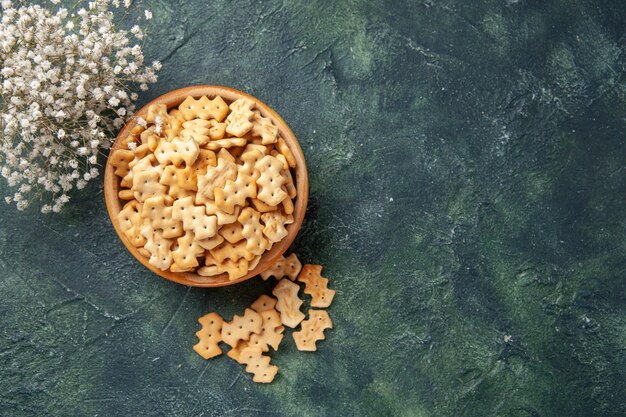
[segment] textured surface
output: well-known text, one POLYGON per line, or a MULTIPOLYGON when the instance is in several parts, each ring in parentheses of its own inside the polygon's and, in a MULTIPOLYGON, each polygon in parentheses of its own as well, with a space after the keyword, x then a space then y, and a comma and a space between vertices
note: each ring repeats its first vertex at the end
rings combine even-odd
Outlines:
POLYGON ((277 109, 300 139, 309 165, 311 192, 309 212, 294 248, 305 262, 321 263, 337 295, 330 312, 335 326, 313 355, 297 351, 289 336, 275 360, 281 371, 271 386, 257 386, 238 364, 223 357, 204 362, 193 350, 198 317, 216 309, 228 319, 239 313, 272 284, 255 279, 232 288, 207 290, 185 288, 153 276, 126 253, 107 219, 101 185, 95 183, 61 215, 47 216, 0 207, 0 416, 62 415, 327 416, 623 416, 626 408, 626 285, 626 189, 625 54, 626 2, 581 0, 467 0, 299 2, 189 1, 175 7, 165 0, 146 0, 141 4, 154 10, 152 34, 145 43, 150 58, 164 61, 160 84, 142 96, 142 103, 173 88, 200 83, 226 85, 251 93, 277 109))

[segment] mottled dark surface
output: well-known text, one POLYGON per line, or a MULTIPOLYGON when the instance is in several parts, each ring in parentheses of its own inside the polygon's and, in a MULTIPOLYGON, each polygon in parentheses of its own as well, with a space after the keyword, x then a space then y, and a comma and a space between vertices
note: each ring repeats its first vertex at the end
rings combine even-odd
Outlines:
POLYGON ((336 326, 315 354, 298 352, 289 337, 274 359, 281 371, 272 385, 255 385, 241 367, 224 356, 207 362, 193 352, 197 317, 214 309, 230 319, 270 286, 257 278, 232 288, 209 290, 181 287, 150 274, 124 250, 107 218, 101 184, 94 183, 61 215, 48 216, 0 207, 0 416, 146 415, 193 416, 266 415, 311 416, 623 416, 626 412, 626 111, 626 3, 622 0, 503 0, 345 1, 301 2, 205 1, 173 2, 154 0, 136 6, 154 10, 151 33, 144 43, 149 58, 164 61, 159 84, 141 96, 142 103, 176 87, 202 83, 231 86, 253 94, 275 108, 291 126, 305 150, 310 174, 310 208, 294 248, 304 261, 322 263, 338 294, 330 311, 336 326))

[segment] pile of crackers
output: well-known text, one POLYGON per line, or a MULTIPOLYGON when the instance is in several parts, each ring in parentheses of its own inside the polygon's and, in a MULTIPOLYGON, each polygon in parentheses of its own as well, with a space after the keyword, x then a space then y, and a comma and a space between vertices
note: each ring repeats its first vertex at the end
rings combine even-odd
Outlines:
POLYGON ((212 312, 198 319, 202 327, 196 334, 199 340, 193 349, 203 358, 210 359, 223 353, 218 343, 223 342, 231 347, 227 354, 232 359, 245 366, 246 371, 253 374, 253 382, 264 383, 272 382, 279 368, 272 364, 269 354, 270 347, 276 352, 283 339, 285 327, 296 328, 299 324, 301 329, 292 333, 297 349, 301 351, 317 351, 317 341, 325 339, 324 330, 332 328, 333 324, 325 308, 330 307, 336 292, 328 287, 328 279, 321 276, 322 269, 320 265, 307 264, 303 266, 293 252, 288 258, 282 257, 268 270, 261 274, 263 280, 273 276, 279 281, 272 292, 275 298, 263 294, 240 316, 235 315, 230 322, 225 322, 219 314, 212 312), (298 295, 300 288, 299 282, 305 284, 304 293, 311 296, 310 307, 307 321, 300 308, 303 302, 298 295))
POLYGON ((119 227, 130 243, 158 269, 176 272, 195 272, 203 277, 227 273, 230 280, 236 280, 255 268, 264 253, 288 235, 286 226, 293 223, 294 201, 297 194, 291 170, 296 167, 296 159, 271 119, 264 116, 253 100, 242 97, 229 104, 218 96, 210 99, 205 96, 196 99, 189 96, 175 109, 168 110, 164 104, 154 104, 149 107, 145 120, 141 118, 118 150, 113 150, 109 161, 120 178, 119 198, 126 202, 117 217, 119 227))

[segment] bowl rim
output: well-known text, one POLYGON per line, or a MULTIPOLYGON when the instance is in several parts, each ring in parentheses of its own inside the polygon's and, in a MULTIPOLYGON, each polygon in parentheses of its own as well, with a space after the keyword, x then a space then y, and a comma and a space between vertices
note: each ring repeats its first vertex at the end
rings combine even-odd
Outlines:
POLYGON ((120 131, 110 149, 104 171, 104 189, 105 201, 109 218, 119 238, 128 251, 143 265, 154 273, 164 278, 179 284, 198 287, 218 287, 232 285, 248 280, 271 267, 275 262, 292 244, 301 228, 308 202, 308 175, 303 152, 296 137, 287 124, 272 108, 257 98, 235 89, 223 86, 205 85, 197 85, 172 90, 152 100, 137 110, 120 131), (154 104, 165 104, 169 110, 179 105, 187 96, 200 97, 204 95, 212 99, 219 94, 226 102, 231 102, 238 98, 247 98, 253 100, 264 117, 269 117, 279 129, 280 135, 284 139, 295 158, 297 163, 296 168, 292 170, 295 174, 294 178, 297 194, 294 203, 294 222, 286 226, 288 234, 280 241, 273 245, 272 249, 263 253, 258 265, 241 278, 230 281, 226 273, 210 277, 201 276, 195 273, 188 272, 176 273, 169 270, 163 271, 148 263, 148 259, 140 254, 137 248, 130 243, 120 228, 117 216, 123 205, 117 196, 120 180, 114 173, 114 167, 109 163, 111 154, 121 148, 120 141, 125 138, 137 124, 137 117, 146 115, 148 107, 154 104))

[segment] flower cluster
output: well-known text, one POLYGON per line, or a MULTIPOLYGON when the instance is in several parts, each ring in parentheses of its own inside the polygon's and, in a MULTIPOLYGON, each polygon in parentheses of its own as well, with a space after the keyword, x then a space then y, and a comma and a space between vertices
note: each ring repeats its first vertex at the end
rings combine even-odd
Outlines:
MULTIPOLYGON (((160 69, 160 63, 145 65, 141 46, 134 42, 143 38, 143 32, 137 24, 128 31, 116 28, 114 7, 120 7, 120 2, 115 0, 96 0, 72 12, 62 7, 54 11, 38 5, 13 4, 11 0, 2 0, 1 4, 0 41, 0 173, 7 181, 11 193, 5 199, 23 211, 32 201, 42 201, 41 212, 58 212, 69 200, 68 192, 74 188, 81 189, 92 179, 99 176, 98 153, 109 147, 116 131, 123 125, 126 118, 134 112, 137 95, 132 88, 136 86, 145 91, 157 78, 155 72, 160 69)), ((130 7, 131 0, 123 0, 123 7, 130 7)), ((150 19, 152 14, 145 10, 145 18, 150 19)), ((60 0, 50 0, 55 5, 60 0)))

